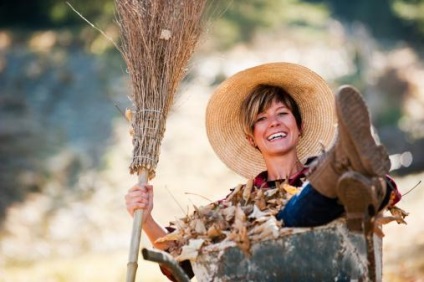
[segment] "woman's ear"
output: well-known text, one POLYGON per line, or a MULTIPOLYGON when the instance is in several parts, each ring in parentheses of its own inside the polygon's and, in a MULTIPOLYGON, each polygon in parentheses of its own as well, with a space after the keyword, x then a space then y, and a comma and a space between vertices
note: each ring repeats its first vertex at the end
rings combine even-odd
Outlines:
POLYGON ((252 147, 257 148, 257 146, 252 136, 248 135, 246 135, 246 139, 252 147))

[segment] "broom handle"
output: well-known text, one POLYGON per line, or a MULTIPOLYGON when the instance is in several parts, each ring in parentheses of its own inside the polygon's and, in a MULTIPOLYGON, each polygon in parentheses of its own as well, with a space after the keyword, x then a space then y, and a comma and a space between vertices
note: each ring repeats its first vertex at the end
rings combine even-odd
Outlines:
MULTIPOLYGON (((140 209, 135 211, 133 221, 132 233, 130 247, 129 257, 127 267, 127 282, 135 282, 136 273, 138 266, 138 256, 140 248, 140 244, 141 234, 143 222, 143 211, 144 210, 140 209)), ((138 184, 148 184, 148 170, 142 169, 139 174, 138 179, 138 184)))

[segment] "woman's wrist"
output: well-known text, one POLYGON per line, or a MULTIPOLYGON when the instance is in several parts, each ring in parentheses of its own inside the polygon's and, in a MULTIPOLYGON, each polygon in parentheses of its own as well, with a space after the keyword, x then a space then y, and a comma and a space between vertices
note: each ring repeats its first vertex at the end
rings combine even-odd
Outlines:
POLYGON ((155 223, 155 221, 151 214, 150 214, 144 218, 143 222, 143 226, 146 226, 147 227, 155 223))

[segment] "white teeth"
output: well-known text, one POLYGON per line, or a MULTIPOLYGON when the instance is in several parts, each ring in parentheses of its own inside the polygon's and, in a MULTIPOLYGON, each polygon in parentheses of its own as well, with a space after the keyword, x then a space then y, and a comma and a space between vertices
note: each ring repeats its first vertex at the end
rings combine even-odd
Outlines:
POLYGON ((270 141, 275 140, 273 139, 283 138, 287 136, 287 134, 285 133, 275 133, 277 134, 270 135, 267 139, 270 141))

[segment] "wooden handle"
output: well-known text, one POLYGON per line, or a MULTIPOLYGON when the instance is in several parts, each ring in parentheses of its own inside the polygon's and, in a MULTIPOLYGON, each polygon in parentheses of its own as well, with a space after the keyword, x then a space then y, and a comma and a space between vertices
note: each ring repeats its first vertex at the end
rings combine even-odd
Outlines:
MULTIPOLYGON (((143 213, 144 211, 140 209, 135 211, 134 214, 131 239, 129 255, 127 267, 127 282, 135 282, 136 273, 138 266, 138 256, 140 248, 141 235, 143 222, 143 213)), ((139 174, 138 179, 138 184, 148 184, 148 170, 142 169, 139 174)))

